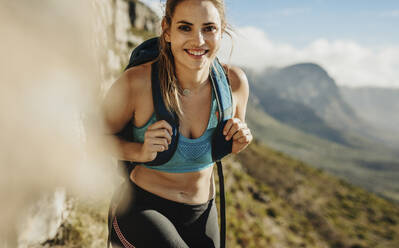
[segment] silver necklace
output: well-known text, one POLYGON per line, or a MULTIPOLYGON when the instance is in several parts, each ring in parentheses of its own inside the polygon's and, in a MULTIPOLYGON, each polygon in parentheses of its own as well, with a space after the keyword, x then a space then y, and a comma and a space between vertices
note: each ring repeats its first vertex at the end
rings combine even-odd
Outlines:
POLYGON ((190 95, 191 94, 191 90, 190 90, 186 88, 184 89, 183 90, 183 95, 186 96, 190 95))
POLYGON ((180 88, 183 95, 184 96, 190 96, 192 94, 193 90, 196 90, 207 84, 208 82, 204 83, 203 84, 196 87, 192 89, 185 88, 181 88, 179 85, 179 89, 180 88))

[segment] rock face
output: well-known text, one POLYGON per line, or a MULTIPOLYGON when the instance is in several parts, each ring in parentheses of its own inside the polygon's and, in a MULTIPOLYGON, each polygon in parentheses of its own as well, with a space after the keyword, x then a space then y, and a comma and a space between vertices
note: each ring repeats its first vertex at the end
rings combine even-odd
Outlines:
MULTIPOLYGON (((14 76, 8 78, 8 74, 0 73, 2 82, 10 82, 8 95, 0 92, 1 106, 14 106, 6 111, 24 116, 23 120, 6 115, 7 120, 0 122, 8 124, 0 145, 3 152, 7 153, 5 163, 1 155, 1 165, 7 166, 7 173, 0 172, 0 181, 6 185, 0 192, 3 203, 0 215, 0 247, 39 247, 48 240, 53 239, 63 222, 68 212, 68 199, 65 187, 55 191, 55 185, 81 185, 73 192, 87 190, 81 183, 91 181, 94 171, 83 167, 93 163, 86 152, 85 147, 89 134, 83 123, 89 108, 85 104, 92 106, 95 98, 103 94, 120 74, 123 67, 126 63, 133 47, 151 35, 155 35, 159 27, 159 18, 153 11, 140 2, 123 0, 94 0, 83 3, 77 0, 73 1, 57 2, 46 0, 34 4, 28 0, 17 2, 11 1, 0 4, 0 23, 9 30, 8 37, 2 37, 8 47, 4 57, 11 57, 15 60, 7 62, 9 70, 14 76), (10 141, 15 140, 21 133, 26 152, 19 147, 14 148, 10 141), (14 16, 2 13, 9 8, 14 16), (14 100, 19 98, 24 98, 16 105, 14 100), (8 188, 18 183, 18 189, 8 188), (24 73, 19 73, 23 62, 24 73), (73 173, 72 167, 81 169, 73 173), (22 18, 27 23, 18 23, 22 18), (12 225, 19 221, 18 228, 12 225), (3 230, 9 231, 3 237, 3 230), (83 177, 89 173, 92 177, 83 177), (16 217, 22 220, 15 221, 16 217)), ((100 120, 97 115, 95 119, 98 127, 100 120)), ((104 184, 108 184, 97 177, 104 184)), ((89 109, 94 112, 98 110, 89 109)))
POLYGON ((130 1, 128 2, 129 6, 129 10, 130 24, 137 29, 142 30, 144 30, 155 34, 159 32, 159 19, 154 12, 150 9, 144 4, 140 2, 136 1, 130 1))
POLYGON ((131 50, 148 36, 159 34, 160 30, 160 19, 153 10, 141 2, 133 0, 100 0, 96 1, 92 0, 93 4, 98 14, 96 22, 96 29, 97 37, 96 44, 103 52, 99 56, 102 62, 101 66, 102 76, 105 81, 103 85, 104 92, 119 75, 123 66, 127 64, 131 50))
POLYGON ((22 231, 19 235, 18 243, 20 248, 28 247, 34 243, 42 243, 48 240, 53 238, 56 234, 58 229, 61 225, 63 221, 68 215, 68 209, 65 189, 60 188, 54 192, 54 194, 47 195, 43 195, 41 199, 31 206, 28 213, 29 215, 26 220, 22 227, 22 231))

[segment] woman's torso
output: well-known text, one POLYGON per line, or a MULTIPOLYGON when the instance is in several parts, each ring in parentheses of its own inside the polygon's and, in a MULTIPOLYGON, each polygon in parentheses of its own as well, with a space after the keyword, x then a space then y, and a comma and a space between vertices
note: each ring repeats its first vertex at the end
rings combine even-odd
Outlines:
MULTIPOLYGON (((205 202, 214 197, 213 165, 199 171, 179 173, 173 173, 155 170, 141 166, 136 166, 129 176, 131 180, 144 189, 167 199, 190 204, 200 204, 205 202)), ((207 83, 198 93, 182 99, 183 110, 186 114, 180 121, 180 134, 187 138, 196 139, 200 137, 206 132, 211 114, 210 112, 212 104, 211 84, 207 83)), ((135 92, 134 107, 134 126, 141 127, 147 123, 153 115, 154 110, 151 87, 151 69, 150 62, 141 66, 143 80, 134 80, 141 82, 139 87, 133 87, 141 92, 135 92)), ((130 73, 129 70, 124 73, 130 73)))

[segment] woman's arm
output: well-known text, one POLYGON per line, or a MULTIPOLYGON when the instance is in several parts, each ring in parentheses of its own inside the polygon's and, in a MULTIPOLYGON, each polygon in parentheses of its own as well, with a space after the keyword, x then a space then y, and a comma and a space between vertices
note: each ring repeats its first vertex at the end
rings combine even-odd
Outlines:
POLYGON ((115 135, 129 122, 138 110, 135 104, 145 91, 149 89, 148 85, 151 84, 151 63, 138 66, 129 69, 112 85, 105 98, 102 108, 107 129, 105 136, 110 143, 115 145, 111 147, 111 154, 120 160, 124 160, 138 162, 144 162, 151 161, 156 158, 157 153, 166 150, 171 142, 172 130, 171 126, 165 121, 161 120, 156 122, 149 126, 144 135, 144 143, 130 142, 124 140, 115 135))
POLYGON ((245 118, 247 105, 249 94, 249 86, 247 78, 244 72, 240 68, 233 66, 229 67, 225 66, 227 67, 228 75, 232 90, 234 100, 236 101, 234 113, 234 117, 227 122, 224 129, 224 135, 226 135, 226 140, 233 139, 233 144, 232 153, 238 153, 247 147, 253 138, 251 132, 247 126, 245 122, 245 118))
POLYGON ((107 93, 102 105, 102 109, 105 125, 105 132, 104 136, 107 144, 110 144, 111 154, 117 158, 117 159, 131 161, 140 161, 141 143, 128 142, 115 135, 117 133, 125 126, 128 121, 130 121, 134 114, 135 109, 134 99, 135 101, 135 91, 132 85, 134 82, 131 81, 128 72, 124 72, 119 79, 115 81, 107 93))

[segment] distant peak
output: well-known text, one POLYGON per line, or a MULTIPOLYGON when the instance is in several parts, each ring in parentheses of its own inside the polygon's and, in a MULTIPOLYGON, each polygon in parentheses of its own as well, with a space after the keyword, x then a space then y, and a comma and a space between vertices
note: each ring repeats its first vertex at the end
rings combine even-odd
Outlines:
POLYGON ((315 63, 308 62, 306 63, 299 63, 292 65, 288 66, 282 69, 288 69, 286 70, 295 69, 293 70, 299 69, 304 70, 321 72, 327 74, 326 70, 319 65, 315 63))

